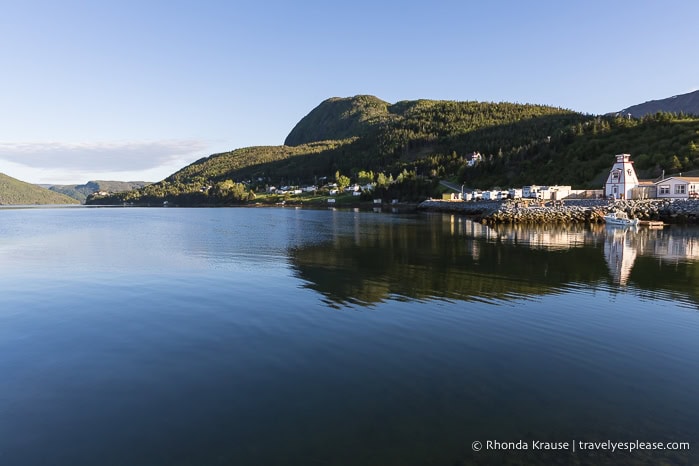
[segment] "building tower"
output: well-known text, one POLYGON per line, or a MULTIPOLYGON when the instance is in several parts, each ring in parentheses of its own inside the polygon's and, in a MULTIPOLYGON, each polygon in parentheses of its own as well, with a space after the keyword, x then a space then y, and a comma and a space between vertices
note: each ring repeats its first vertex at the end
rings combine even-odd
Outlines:
POLYGON ((605 186, 605 195, 607 198, 622 199, 632 199, 632 189, 638 187, 639 182, 629 154, 616 155, 616 161, 613 166, 607 179, 605 186))

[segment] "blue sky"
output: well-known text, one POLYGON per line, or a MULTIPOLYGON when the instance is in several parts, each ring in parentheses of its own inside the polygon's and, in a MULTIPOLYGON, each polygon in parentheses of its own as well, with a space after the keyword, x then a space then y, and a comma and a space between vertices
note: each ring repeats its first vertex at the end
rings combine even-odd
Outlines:
POLYGON ((595 114, 613 111, 641 102, 686 93, 699 88, 699 41, 696 36, 699 1, 463 1, 448 2, 370 1, 337 2, 295 1, 43 1, 27 0, 3 3, 0 19, 0 84, 0 172, 34 183, 82 183, 92 179, 157 181, 198 158, 240 147, 281 144, 295 123, 325 98, 369 93, 390 102, 422 98, 456 100, 502 101, 547 104, 595 114))

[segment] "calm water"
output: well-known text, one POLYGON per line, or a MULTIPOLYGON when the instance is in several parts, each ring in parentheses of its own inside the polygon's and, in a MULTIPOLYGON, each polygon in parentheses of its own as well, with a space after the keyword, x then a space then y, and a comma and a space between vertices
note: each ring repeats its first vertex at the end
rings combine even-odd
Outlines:
POLYGON ((567 228, 488 228, 451 215, 406 215, 348 211, 281 209, 0 209, 0 465, 383 465, 559 464, 698 464, 699 454, 699 229, 638 230, 567 228), (616 441, 691 442, 690 452, 473 452, 471 445, 476 441, 616 441))

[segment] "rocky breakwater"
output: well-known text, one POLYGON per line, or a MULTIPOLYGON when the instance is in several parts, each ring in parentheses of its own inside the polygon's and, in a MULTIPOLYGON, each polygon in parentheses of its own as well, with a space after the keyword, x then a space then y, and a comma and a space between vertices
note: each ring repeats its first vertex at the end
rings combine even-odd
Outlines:
POLYGON ((487 223, 534 223, 538 224, 551 223, 569 224, 574 223, 603 223, 607 202, 596 200, 583 200, 574 202, 558 203, 551 202, 544 204, 531 204, 513 201, 503 203, 500 208, 488 216, 484 216, 481 220, 487 223))
POLYGON ((624 212, 632 219, 663 221, 667 223, 699 223, 699 200, 667 200, 651 199, 646 200, 611 201, 603 200, 567 200, 561 203, 550 202, 543 204, 537 202, 508 200, 504 201, 452 201, 430 200, 422 202, 417 208, 428 210, 457 213, 470 216, 485 223, 604 223, 604 215, 610 212, 624 212))
POLYGON ((617 210, 625 212, 631 218, 637 218, 641 220, 653 220, 676 224, 679 223, 699 223, 699 200, 695 199, 650 199, 646 200, 639 200, 617 201, 609 204, 607 211, 617 210))
POLYGON ((604 208, 608 203, 607 201, 591 200, 570 201, 564 204, 551 202, 544 204, 536 202, 507 200, 503 201, 452 201, 428 200, 419 205, 419 209, 457 213, 473 216, 477 220, 487 223, 601 223, 606 212, 604 208))

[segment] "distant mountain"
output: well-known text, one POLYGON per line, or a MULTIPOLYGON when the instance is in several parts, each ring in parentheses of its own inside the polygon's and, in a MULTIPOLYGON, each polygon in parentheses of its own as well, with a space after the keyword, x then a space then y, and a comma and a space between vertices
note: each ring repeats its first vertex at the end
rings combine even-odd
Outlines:
POLYGON ((663 99, 657 100, 652 100, 623 109, 620 113, 626 114, 630 114, 634 117, 641 117, 649 114, 653 114, 659 112, 666 112, 691 114, 699 116, 699 90, 685 94, 678 95, 663 99))
POLYGON ((36 185, 24 182, 0 173, 0 205, 25 205, 48 204, 78 204, 77 200, 59 193, 54 192, 36 185))
POLYGON ((47 187, 52 191, 66 195, 84 203, 87 197, 92 194, 100 192, 113 193, 118 193, 140 188, 152 183, 141 181, 130 181, 126 182, 118 181, 112 181, 94 180, 81 185, 48 185, 47 187))

